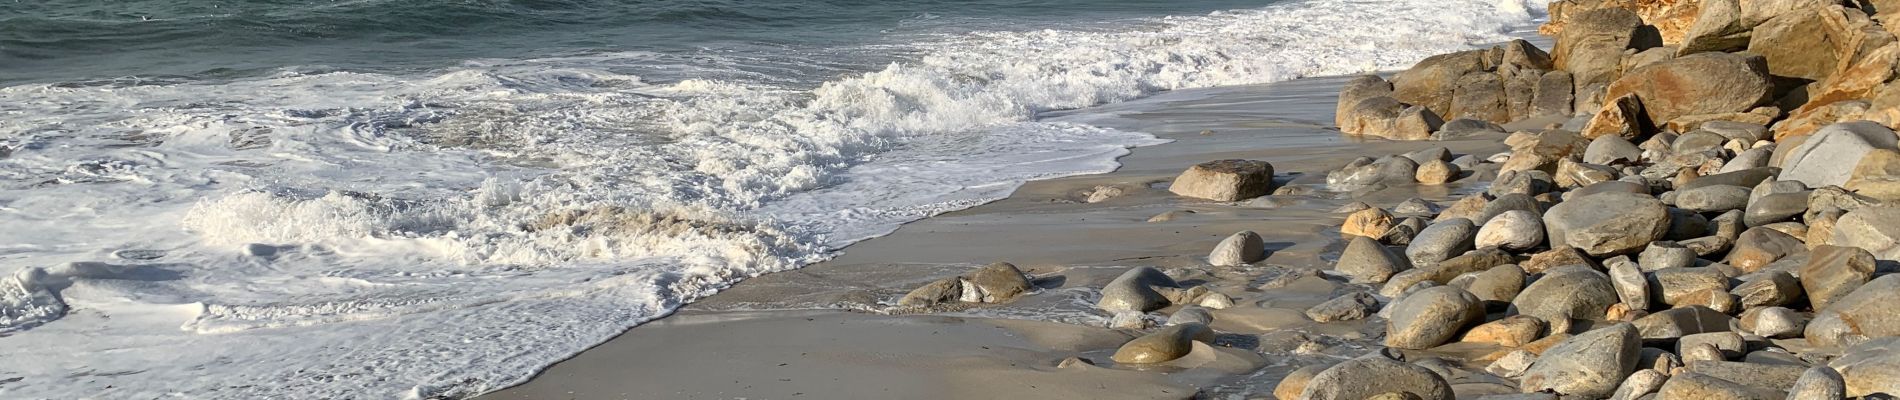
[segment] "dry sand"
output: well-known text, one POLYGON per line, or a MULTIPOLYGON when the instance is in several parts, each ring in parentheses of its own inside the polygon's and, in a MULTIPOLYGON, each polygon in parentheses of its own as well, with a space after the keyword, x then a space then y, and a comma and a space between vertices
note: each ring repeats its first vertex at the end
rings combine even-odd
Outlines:
MULTIPOLYGON (((1387 208, 1414 195, 1441 203, 1479 188, 1454 185, 1393 188, 1348 200, 1344 193, 1321 191, 1302 196, 1273 196, 1285 204, 1270 208, 1183 198, 1166 193, 1165 185, 1187 166, 1212 159, 1241 158, 1270 161, 1288 184, 1324 188, 1324 174, 1355 157, 1393 154, 1442 145, 1456 153, 1486 155, 1503 150, 1496 136, 1444 142, 1353 142, 1330 129, 1336 92, 1344 78, 1314 78, 1269 85, 1176 91, 1133 102, 1075 111, 1051 117, 1152 133, 1176 142, 1134 150, 1115 173, 1030 182, 1004 200, 911 223, 892 234, 852 245, 835 259, 798 270, 754 278, 554 366, 525 384, 485 396, 491 399, 737 399, 1193 398, 1270 398, 1273 385, 1290 370, 1374 351, 1381 328, 1362 321, 1316 324, 1300 312, 1333 296, 1344 283, 1320 275, 1340 250, 1337 207, 1356 200, 1387 208), (1159 366, 1116 366, 1106 357, 1137 332, 1105 328, 1108 315, 1092 307, 1098 288, 1123 271, 1135 266, 1156 266, 1184 281, 1235 297, 1237 306, 1214 312, 1219 339, 1182 359, 1159 366), (1012 303, 936 314, 889 315, 877 312, 917 285, 997 261, 1013 262, 1034 277, 1043 290, 1012 303), (1211 267, 1204 257, 1218 241, 1242 229, 1261 233, 1272 254, 1250 267, 1211 267), (1093 204, 1082 201, 1098 186, 1121 187, 1126 194, 1093 204), (1167 222, 1145 222, 1155 215, 1178 210, 1194 211, 1167 222), (1065 363, 1071 356, 1087 359, 1098 365, 1065 363)), ((1494 387, 1455 380, 1462 394, 1484 393, 1494 387)))

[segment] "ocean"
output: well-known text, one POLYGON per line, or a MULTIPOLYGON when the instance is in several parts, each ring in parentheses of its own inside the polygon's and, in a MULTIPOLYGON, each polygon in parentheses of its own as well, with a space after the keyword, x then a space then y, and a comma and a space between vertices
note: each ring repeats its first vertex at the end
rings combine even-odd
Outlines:
POLYGON ((542 368, 748 277, 822 261, 854 242, 888 233, 906 222, 999 199, 1027 180, 1112 171, 1128 149, 1163 142, 1141 132, 1038 120, 1039 113, 1120 102, 1172 89, 1251 84, 1398 68, 1430 55, 1502 40, 1544 12, 1536 0, 1223 0, 1147 1, 1003 0, 569 1, 47 0, 0 5, 0 277, 0 398, 460 398, 520 383, 542 368))

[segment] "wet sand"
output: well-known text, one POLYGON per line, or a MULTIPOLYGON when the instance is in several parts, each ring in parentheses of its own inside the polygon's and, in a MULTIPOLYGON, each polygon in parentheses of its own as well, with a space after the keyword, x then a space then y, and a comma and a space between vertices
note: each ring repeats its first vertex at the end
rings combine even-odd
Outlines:
POLYGON ((1357 142, 1331 129, 1336 92, 1345 78, 1313 78, 1267 85, 1176 91, 1133 102, 1061 113, 1047 118, 1151 133, 1175 142, 1136 149, 1117 172, 1029 182, 1004 200, 911 223, 890 235, 854 244, 833 260, 800 269, 753 278, 551 367, 527 383, 487 395, 489 399, 934 399, 1018 397, 1059 398, 1270 398, 1273 385, 1290 370, 1376 351, 1381 328, 1359 321, 1317 324, 1300 312, 1335 295, 1344 283, 1321 273, 1342 248, 1335 209, 1354 200, 1388 208, 1415 195, 1441 204, 1479 188, 1463 186, 1473 178, 1447 185, 1396 187, 1355 197, 1325 189, 1324 174, 1356 157, 1397 154, 1435 146, 1482 157, 1504 149, 1497 135, 1441 142, 1357 142), (1199 345, 1188 357, 1158 366, 1117 366, 1106 357, 1138 331, 1107 329, 1109 315, 1092 307, 1100 287, 1124 270, 1154 265, 1188 285, 1200 285, 1236 298, 1236 306, 1214 312, 1215 346, 1199 345), (1010 303, 928 314, 884 313, 901 295, 924 283, 998 261, 1014 263, 1032 276, 1043 290, 1010 303), (1214 202, 1175 196, 1164 190, 1171 179, 1192 164, 1229 157, 1270 161, 1284 184, 1317 189, 1306 196, 1272 196, 1276 205, 1214 202), (1271 257, 1247 267, 1209 267, 1204 258, 1217 242, 1242 229, 1265 237, 1271 257), (1125 194, 1095 204, 1084 201, 1096 187, 1119 187, 1125 194), (1146 222, 1152 217, 1170 211, 1193 211, 1166 222, 1146 222), (1063 361, 1075 356, 1096 365, 1063 361))

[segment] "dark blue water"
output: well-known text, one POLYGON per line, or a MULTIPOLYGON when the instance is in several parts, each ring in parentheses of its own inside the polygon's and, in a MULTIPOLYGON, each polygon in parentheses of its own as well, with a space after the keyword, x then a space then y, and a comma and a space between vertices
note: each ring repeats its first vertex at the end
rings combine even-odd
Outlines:
POLYGON ((262 74, 288 67, 378 72, 427 70, 479 59, 520 59, 628 52, 651 52, 691 65, 697 53, 725 58, 735 55, 822 59, 864 65, 882 64, 875 54, 859 57, 832 57, 832 53, 919 35, 952 34, 974 30, 1035 29, 1059 24, 1067 28, 1136 17, 1190 14, 1263 5, 1266 0, 1110 1, 1066 0, 789 0, 777 1, 677 0, 616 1, 608 0, 236 0, 57 0, 17 1, 0 2, 0 82, 11 83, 119 78, 228 77, 262 74))

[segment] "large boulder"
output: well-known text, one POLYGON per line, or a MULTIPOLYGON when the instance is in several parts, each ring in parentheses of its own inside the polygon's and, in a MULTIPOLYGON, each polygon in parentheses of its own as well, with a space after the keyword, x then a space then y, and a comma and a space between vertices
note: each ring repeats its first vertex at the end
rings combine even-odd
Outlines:
POLYGON ((1310 400, 1360 400, 1387 393, 1397 392, 1414 394, 1423 400, 1451 400, 1455 398, 1450 384, 1441 376, 1427 368, 1376 356, 1367 356, 1343 362, 1326 369, 1308 381, 1298 398, 1310 400))
POLYGON ((1456 84, 1449 113, 1445 117, 1455 119, 1466 118, 1502 124, 1511 122, 1504 82, 1496 73, 1479 71, 1469 73, 1459 78, 1456 84))
POLYGON ((1850 345, 1867 339, 1900 335, 1900 313, 1894 312, 1893 307, 1900 302, 1900 275, 1887 275, 1872 280, 1821 309, 1807 327, 1805 333, 1810 344, 1818 346, 1835 346, 1850 345))
POLYGON ((1752 57, 1726 53, 1699 53, 1637 68, 1624 74, 1608 87, 1605 98, 1614 98, 1634 94, 1641 99, 1643 110, 1653 126, 1661 126, 1676 118, 1693 115, 1743 112, 1771 101, 1773 86, 1769 79, 1765 62, 1758 56, 1752 57))
POLYGON ((1577 396, 1587 398, 1604 398, 1612 394, 1625 377, 1635 371, 1640 355, 1641 341, 1635 328, 1625 323, 1579 334, 1543 352, 1523 375, 1521 388, 1525 393, 1546 391, 1565 396, 1577 396))
POLYGON ((1460 79, 1469 73, 1485 71, 1484 50, 1472 50, 1433 56, 1420 61, 1411 68, 1397 74, 1392 78, 1393 90, 1393 97, 1402 102, 1422 106, 1439 116, 1452 115, 1452 103, 1460 79))
POLYGON ((1387 327, 1385 345, 1389 347, 1408 349, 1424 349, 1438 346, 1450 341, 1461 329, 1483 319, 1484 311, 1479 299, 1462 289, 1448 286, 1438 286, 1429 288, 1404 296, 1391 305, 1387 327))
POLYGON ((1562 32, 1557 35, 1557 43, 1552 52, 1554 66, 1558 69, 1571 72, 1575 88, 1583 88, 1598 84, 1611 82, 1619 69, 1623 52, 1632 47, 1633 40, 1644 23, 1640 16, 1629 10, 1618 8, 1606 8, 1587 11, 1567 17, 1562 32))
POLYGON ((1629 193, 1607 192, 1571 199, 1552 207, 1544 216, 1544 224, 1551 246, 1570 246, 1599 257, 1638 252, 1651 242, 1662 238, 1670 226, 1670 214, 1659 200, 1645 195, 1629 193))
POLYGON ((1894 131, 1876 123, 1864 121, 1831 124, 1819 130, 1804 142, 1790 150, 1782 160, 1781 172, 1777 179, 1800 181, 1810 187, 1819 187, 1845 184, 1851 177, 1858 161, 1875 149, 1900 149, 1894 131))
POLYGON ((1779 78, 1803 81, 1823 81, 1837 71, 1844 57, 1855 57, 1865 50, 1869 51, 1893 40, 1892 35, 1882 31, 1857 10, 1833 6, 1796 10, 1774 17, 1753 29, 1747 50, 1765 56, 1771 74, 1779 78))
POLYGON ((1632 140, 1647 136, 1651 132, 1655 131, 1654 125, 1649 122, 1645 114, 1642 101, 1636 95, 1624 94, 1606 103, 1587 123, 1581 133, 1583 137, 1593 139, 1608 136, 1617 136, 1632 140))
POLYGON ((1533 99, 1527 117, 1534 118, 1567 117, 1574 115, 1574 86, 1571 73, 1563 71, 1550 71, 1541 76, 1533 90, 1533 99))
POLYGON ((1393 140, 1426 140, 1445 123, 1439 114, 1422 106, 1406 104, 1390 96, 1379 96, 1359 101, 1336 119, 1343 122, 1340 126, 1341 131, 1348 134, 1377 137, 1393 140))
POLYGON ((1272 165, 1263 161, 1229 159, 1206 162, 1193 166, 1176 178, 1168 190, 1177 195, 1221 201, 1237 201, 1271 194, 1274 171, 1272 165))
POLYGON ((1839 372, 1845 394, 1849 398, 1877 398, 1871 395, 1882 393, 1893 395, 1900 392, 1900 338, 1888 337, 1868 341, 1849 348, 1842 357, 1829 363, 1830 367, 1839 372))
POLYGON ((1361 75, 1348 81, 1340 90, 1336 106, 1335 122, 1337 126, 1343 127, 1348 126, 1352 111, 1361 101, 1379 97, 1390 97, 1393 92, 1392 84, 1384 79, 1376 75, 1361 75))

